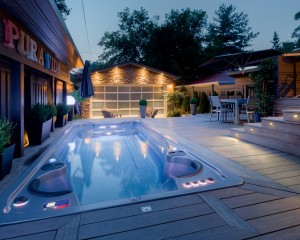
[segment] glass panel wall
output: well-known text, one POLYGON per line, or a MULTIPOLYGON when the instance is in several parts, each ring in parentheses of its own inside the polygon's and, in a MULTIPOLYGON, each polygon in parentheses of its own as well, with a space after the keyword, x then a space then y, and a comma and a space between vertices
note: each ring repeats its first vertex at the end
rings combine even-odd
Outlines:
POLYGON ((115 85, 114 86, 108 85, 97 86, 94 86, 95 95, 91 99, 92 102, 91 107, 92 118, 100 117, 102 116, 101 111, 102 109, 106 109, 115 114, 126 116, 139 116, 139 100, 143 98, 147 99, 148 104, 146 105, 159 110, 158 114, 166 115, 165 105, 166 99, 164 99, 165 85, 147 85, 143 86, 131 85, 119 85, 121 86, 115 85))

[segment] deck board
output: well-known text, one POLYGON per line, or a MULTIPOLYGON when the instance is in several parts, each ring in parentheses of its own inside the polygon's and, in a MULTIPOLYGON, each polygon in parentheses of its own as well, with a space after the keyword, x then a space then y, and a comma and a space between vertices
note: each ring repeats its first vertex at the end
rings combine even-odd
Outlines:
POLYGON ((231 208, 236 208, 245 206, 250 205, 257 204, 262 202, 266 202, 277 199, 281 198, 281 197, 266 195, 268 194, 256 193, 252 193, 254 194, 249 194, 235 197, 229 198, 227 198, 223 200, 225 204, 229 206, 231 208))
POLYGON ((269 168, 259 169, 258 172, 267 176, 269 175, 267 174, 274 174, 286 171, 297 170, 299 170, 300 172, 300 164, 295 164, 293 165, 284 165, 280 167, 276 166, 270 166, 269 168))
POLYGON ((152 210, 152 213, 158 211, 181 207, 185 206, 189 206, 203 203, 203 199, 194 194, 192 195, 187 195, 178 197, 162 199, 158 201, 150 201, 146 203, 141 203, 111 208, 104 209, 82 213, 81 220, 80 224, 82 225, 90 223, 116 219, 127 217, 140 215, 143 214, 141 210, 141 206, 151 206, 152 210))
POLYGON ((246 184, 240 188, 244 189, 259 193, 262 193, 274 196, 283 197, 289 197, 296 196, 299 194, 292 192, 293 190, 294 189, 290 189, 290 191, 288 191, 279 190, 271 188, 264 187, 255 185, 248 184, 246 184))
POLYGON ((201 231, 200 231, 176 237, 169 238, 165 238, 163 239, 178 240, 197 240, 201 239, 218 240, 238 239, 242 239, 256 236, 258 234, 253 232, 231 226, 222 226, 220 227, 215 227, 217 228, 201 231))
POLYGON ((26 236, 17 237, 13 238, 10 238, 10 240, 55 240, 56 232, 57 231, 51 231, 47 232, 39 233, 35 234, 31 234, 26 236))
MULTIPOLYGON (((162 224, 152 226, 119 233, 106 236, 100 236, 93 239, 106 240, 121 240, 125 239, 136 240, 152 240, 175 237, 191 233, 208 229, 213 229, 217 227, 226 225, 224 221, 216 214, 210 214, 208 215, 185 219, 178 221, 162 224)), ((80 235, 78 239, 83 239, 84 236, 80 235)))
POLYGON ((300 176, 295 176, 297 177, 288 177, 284 179, 275 180, 281 184, 286 185, 284 186, 289 186, 296 185, 300 183, 300 176))
POLYGON ((0 239, 12 238, 14 237, 25 236, 31 234, 40 233, 49 231, 54 230, 56 230, 69 222, 72 217, 70 216, 62 216, 64 217, 59 217, 46 219, 35 221, 27 222, 16 224, 9 225, 0 227, 0 239))
POLYGON ((291 177, 300 176, 300 171, 298 170, 292 170, 283 172, 278 173, 270 174, 268 176, 275 180, 283 179, 289 177, 291 177))
POLYGON ((218 214, 228 225, 233 226, 250 231, 255 232, 255 229, 253 228, 248 224, 230 208, 226 205, 220 200, 215 197, 211 194, 207 193, 202 193, 200 194, 199 194, 201 198, 205 200, 206 203, 218 214))
POLYGON ((56 240, 67 240, 76 239, 78 235, 78 230, 80 219, 80 215, 78 214, 74 215, 73 215, 71 219, 68 222, 68 223, 58 229, 55 239, 56 240))
POLYGON ((240 188, 235 187, 231 187, 229 188, 222 189, 216 190, 211 192, 211 194, 220 199, 231 197, 237 196, 249 194, 254 192, 252 191, 243 189, 239 187, 240 188))
POLYGON ((202 215, 209 214, 214 212, 206 203, 182 207, 155 212, 151 212, 145 213, 141 215, 123 218, 107 221, 94 223, 80 226, 79 230, 79 234, 80 238, 89 238, 101 235, 107 235, 115 233, 124 231, 128 231, 139 228, 144 228, 153 225, 162 224, 181 220, 196 217, 202 215), (118 226, 118 228, 115 227, 118 226))
POLYGON ((292 240, 299 240, 300 238, 300 226, 297 226, 293 227, 270 233, 262 236, 251 238, 251 240, 281 240, 285 239, 292 240))
POLYGON ((250 225, 251 225, 261 233, 263 234, 288 228, 300 225, 300 209, 294 209, 296 210, 292 210, 281 213, 274 214, 269 216, 265 216, 260 218, 254 219, 248 221, 250 225))
POLYGON ((276 213, 285 212, 290 210, 299 209, 300 207, 300 196, 296 196, 296 197, 285 198, 283 199, 279 199, 271 201, 253 205, 243 207, 234 209, 235 212, 241 217, 245 220, 247 220, 261 217, 269 215, 276 213))

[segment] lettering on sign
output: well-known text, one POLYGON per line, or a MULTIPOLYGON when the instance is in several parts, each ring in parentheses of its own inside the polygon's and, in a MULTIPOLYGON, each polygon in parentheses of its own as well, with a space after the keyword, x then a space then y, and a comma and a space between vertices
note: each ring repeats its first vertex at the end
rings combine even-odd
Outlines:
POLYGON ((38 46, 36 41, 23 31, 14 23, 10 19, 3 19, 4 27, 4 38, 3 45, 8 48, 15 49, 16 48, 19 54, 26 57, 32 61, 36 62, 44 67, 49 70, 58 74, 60 74, 60 65, 57 59, 56 59, 48 53, 44 52, 43 48, 38 46))

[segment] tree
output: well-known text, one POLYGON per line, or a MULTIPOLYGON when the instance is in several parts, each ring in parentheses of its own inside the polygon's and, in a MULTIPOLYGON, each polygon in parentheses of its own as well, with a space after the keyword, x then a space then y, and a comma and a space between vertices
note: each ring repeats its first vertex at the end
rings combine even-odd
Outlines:
MULTIPOLYGON (((292 38, 298 38, 300 41, 300 23, 299 26, 297 26, 292 34, 292 38)), ((296 21, 300 20, 300 11, 295 14, 294 18, 296 21)))
POLYGON ((273 40, 270 42, 273 44, 272 48, 276 50, 282 51, 282 44, 280 42, 279 36, 277 32, 275 31, 273 36, 273 40))
POLYGON ((262 114, 268 114, 268 116, 272 115, 273 108, 274 88, 274 73, 275 65, 274 60, 270 59, 266 59, 268 60, 265 60, 259 65, 260 69, 259 71, 250 73, 249 75, 250 79, 252 79, 254 83, 254 92, 256 99, 256 111, 257 111, 262 114))
POLYGON ((197 76, 198 68, 201 62, 201 51, 203 50, 204 32, 206 25, 207 14, 201 10, 192 10, 188 9, 176 10, 171 10, 170 14, 166 14, 166 19, 164 23, 153 31, 145 50, 145 62, 151 66, 167 71, 171 72, 181 77, 180 83, 183 83, 182 79, 186 80, 193 79, 197 76))
POLYGON ((296 47, 296 42, 286 41, 287 42, 282 42, 282 51, 288 53, 288 52, 292 52, 296 47))
POLYGON ((68 15, 70 14, 71 9, 67 7, 66 2, 65 4, 65 0, 55 0, 57 6, 64 20, 66 20, 68 15))
POLYGON ((258 36, 259 32, 255 33, 253 32, 251 27, 248 26, 249 21, 248 19, 248 15, 243 12, 238 13, 233 5, 229 5, 221 4, 219 8, 215 13, 216 17, 213 18, 214 22, 209 24, 208 28, 207 41, 207 46, 208 58, 217 55, 227 54, 244 51, 247 47, 251 46, 250 42, 258 36))
POLYGON ((119 21, 119 30, 110 33, 106 32, 97 45, 104 47, 104 52, 99 57, 99 61, 109 62, 110 64, 114 64, 131 61, 142 63, 144 62, 144 53, 145 45, 148 43, 149 37, 157 25, 158 17, 154 17, 151 21, 148 16, 148 13, 145 9, 141 8, 140 11, 134 10, 131 14, 129 8, 125 8, 125 10, 118 13, 119 21))

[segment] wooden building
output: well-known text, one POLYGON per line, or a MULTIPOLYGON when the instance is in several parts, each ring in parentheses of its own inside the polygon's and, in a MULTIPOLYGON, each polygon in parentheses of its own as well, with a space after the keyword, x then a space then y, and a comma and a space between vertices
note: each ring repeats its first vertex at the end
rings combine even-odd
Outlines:
POLYGON ((1 118, 7 118, 17 124, 14 133, 14 140, 16 143, 15 157, 24 155, 24 114, 29 107, 35 103, 55 103, 66 102, 66 95, 71 89, 71 85, 69 73, 72 68, 83 66, 83 62, 62 18, 54 1, 50 0, 35 1, 27 0, 18 1, 12 0, 0 1, 0 91, 0 108, 1 118))

